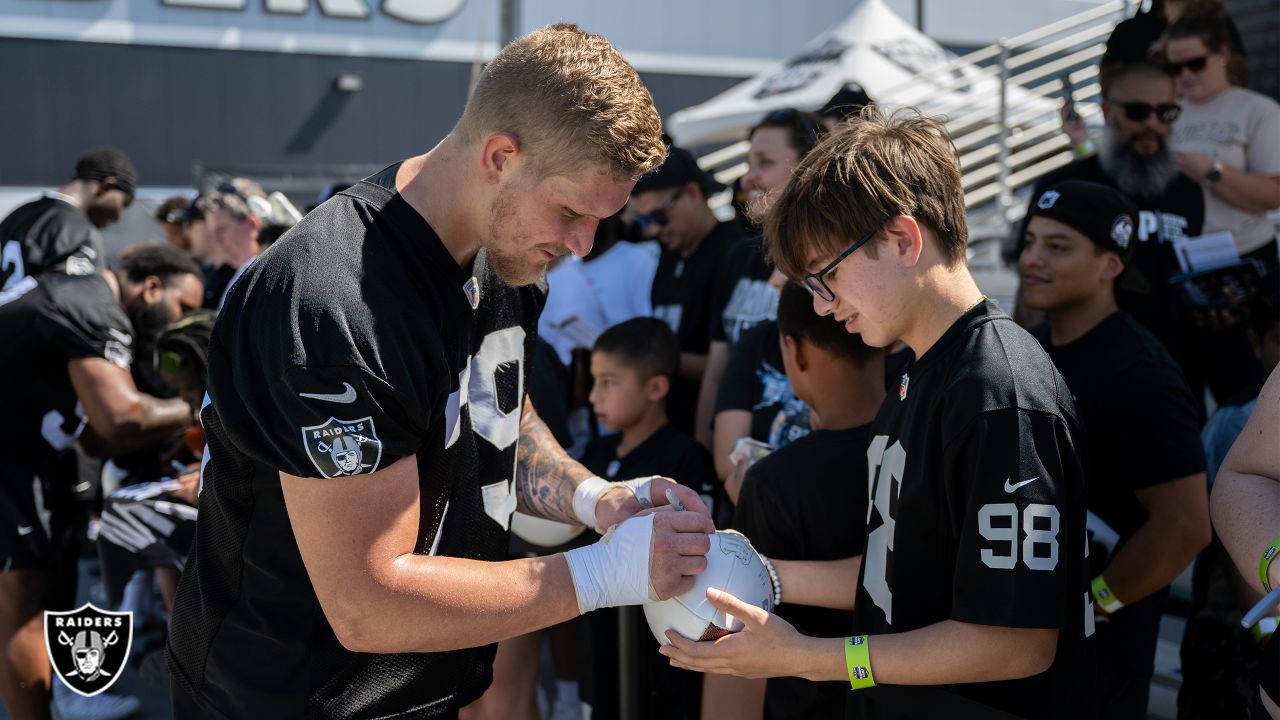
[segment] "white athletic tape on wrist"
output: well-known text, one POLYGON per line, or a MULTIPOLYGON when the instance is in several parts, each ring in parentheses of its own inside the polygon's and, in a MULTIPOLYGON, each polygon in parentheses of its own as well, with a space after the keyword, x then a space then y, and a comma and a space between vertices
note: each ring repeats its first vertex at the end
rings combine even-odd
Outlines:
POLYGON ((654 515, 631 518, 612 528, 597 543, 568 551, 565 555, 572 577, 580 611, 583 614, 600 608, 642 604, 657 599, 652 592, 649 572, 652 544, 654 515))
POLYGON ((617 482, 609 482, 597 476, 592 476, 579 484, 575 490, 573 501, 574 512, 581 524, 587 527, 599 529, 596 518, 596 505, 605 494, 616 487, 624 487, 633 493, 643 509, 654 506, 650 491, 652 476, 617 482))

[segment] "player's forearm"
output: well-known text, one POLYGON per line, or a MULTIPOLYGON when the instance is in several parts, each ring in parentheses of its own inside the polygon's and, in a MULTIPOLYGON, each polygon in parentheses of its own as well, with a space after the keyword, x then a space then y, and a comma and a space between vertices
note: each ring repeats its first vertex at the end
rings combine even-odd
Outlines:
POLYGON ((802 605, 842 610, 853 610, 855 602, 858 577, 862 555, 838 560, 820 561, 771 560, 779 576, 783 592, 783 602, 789 605, 802 605))
MULTIPOLYGON (((1264 549, 1270 541, 1280 535, 1280 482, 1268 477, 1246 473, 1225 466, 1215 481, 1212 495, 1211 510, 1215 527, 1223 544, 1243 577, 1256 592, 1264 592, 1258 572, 1259 559, 1264 549)), ((1280 560, 1271 563, 1272 587, 1280 586, 1280 560)))
POLYGON ((564 622, 580 614, 573 583, 563 555, 494 563, 439 556, 403 555, 341 595, 321 604, 341 643, 351 651, 372 653, 435 652, 480 646, 564 622))
POLYGON ((162 399, 138 393, 131 398, 123 398, 108 409, 107 416, 94 425, 92 417, 90 423, 97 435, 104 440, 110 452, 119 453, 141 448, 173 436, 190 426, 193 421, 191 407, 182 399, 162 399))
POLYGON ((1210 534, 1207 519, 1201 523, 1181 516, 1164 519, 1152 515, 1123 546, 1108 565, 1103 574, 1109 588, 1121 602, 1128 604, 1134 603, 1171 584, 1209 542, 1210 534))
MULTIPOLYGON (((948 620, 909 632, 870 636, 869 647, 872 670, 876 684, 920 685, 938 685, 1006 680, 1028 677, 1046 671, 1052 664, 1056 652, 1057 630, 1012 628, 971 624, 948 620)), ((794 657, 786 660, 803 669, 802 677, 815 681, 848 680, 842 639, 802 638, 794 657)))
POLYGON ((580 523, 573 509, 573 497, 576 486, 593 474, 566 453, 527 400, 521 420, 515 484, 518 507, 522 512, 547 519, 574 524, 580 523))

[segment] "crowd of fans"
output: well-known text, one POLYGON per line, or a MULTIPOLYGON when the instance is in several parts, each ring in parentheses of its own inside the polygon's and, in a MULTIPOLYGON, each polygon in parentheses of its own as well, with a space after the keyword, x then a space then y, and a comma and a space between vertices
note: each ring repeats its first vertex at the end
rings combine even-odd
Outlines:
MULTIPOLYGON (((1280 359, 1280 264, 1271 212, 1280 207, 1280 104, 1240 85, 1247 72, 1237 31, 1214 3, 1166 1, 1117 28, 1104 59, 1103 125, 1095 143, 1085 141, 1083 125, 1067 124, 1081 157, 1036 182, 1011 255, 1020 279, 1017 313, 1066 379, 1086 430, 1093 586, 1102 714, 1114 718, 1145 718, 1161 618, 1171 607, 1170 584, 1194 564, 1178 706, 1182 717, 1244 718, 1259 700, 1250 679, 1277 622, 1273 616, 1246 632, 1237 621, 1262 595, 1228 558, 1210 524, 1209 489, 1280 359), (1177 254, 1184 240, 1228 232, 1240 261, 1208 278, 1189 272, 1177 254)), ((528 382, 533 403, 564 446, 603 479, 669 475, 702 495, 719 527, 739 529, 773 561, 842 561, 855 577, 866 540, 868 427, 886 395, 907 392, 906 368, 917 359, 903 345, 876 349, 814 310, 810 295, 774 268, 762 244, 760 222, 805 155, 869 99, 846 90, 818 113, 789 108, 768 113, 750 131, 746 174, 733 189, 734 218, 721 221, 709 199, 726 190, 687 149, 672 146, 662 167, 640 179, 625 210, 600 222, 590 254, 563 258, 548 271, 549 298, 539 323, 540 347, 528 382)), ((13 717, 41 716, 52 698, 64 717, 124 717, 138 710, 138 700, 114 694, 85 699, 58 691, 45 654, 41 610, 73 610, 79 559, 95 544, 107 603, 163 628, 198 516, 203 433, 196 419, 206 387, 210 338, 227 288, 301 216, 284 197, 239 177, 160 204, 157 214, 169 244, 137 245, 109 258, 99 236, 133 200, 138 174, 122 152, 100 149, 83 156, 66 186, 12 212, 0 225, 4 256, 0 277, 0 371, 11 380, 0 432, 4 444, 0 532, 9 535, 0 587, 0 697, 13 717)), ((597 613, 548 631, 556 681, 549 718, 580 718, 584 699, 597 719, 616 715, 623 682, 631 686, 642 717, 737 717, 833 717, 843 708, 845 687, 796 679, 742 680, 673 669, 630 609, 597 613)), ((537 718, 542 633, 501 643, 490 693, 462 713, 465 718, 537 718)), ((783 606, 781 615, 806 634, 838 637, 850 626, 851 599, 821 607, 783 606)), ((143 678, 167 685, 162 643, 137 654, 143 678)), ((512 556, 560 552, 516 535, 512 556)))

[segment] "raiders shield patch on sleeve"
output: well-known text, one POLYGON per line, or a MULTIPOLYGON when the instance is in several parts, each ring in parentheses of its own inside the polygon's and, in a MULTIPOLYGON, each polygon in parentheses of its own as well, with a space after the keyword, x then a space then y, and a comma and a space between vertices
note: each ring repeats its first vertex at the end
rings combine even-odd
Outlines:
POLYGON ((376 472, 379 466, 382 448, 371 417, 354 420, 331 419, 320 425, 301 428, 303 445, 311 461, 322 477, 329 478, 376 472))

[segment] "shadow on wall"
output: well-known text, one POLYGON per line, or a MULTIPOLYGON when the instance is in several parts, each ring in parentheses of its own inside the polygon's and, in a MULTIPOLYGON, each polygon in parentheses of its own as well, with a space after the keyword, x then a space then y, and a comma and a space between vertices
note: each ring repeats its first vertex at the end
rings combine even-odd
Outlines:
POLYGON ((355 94, 330 88, 313 109, 291 137, 285 149, 287 155, 302 155, 310 152, 318 139, 328 130, 355 94))

